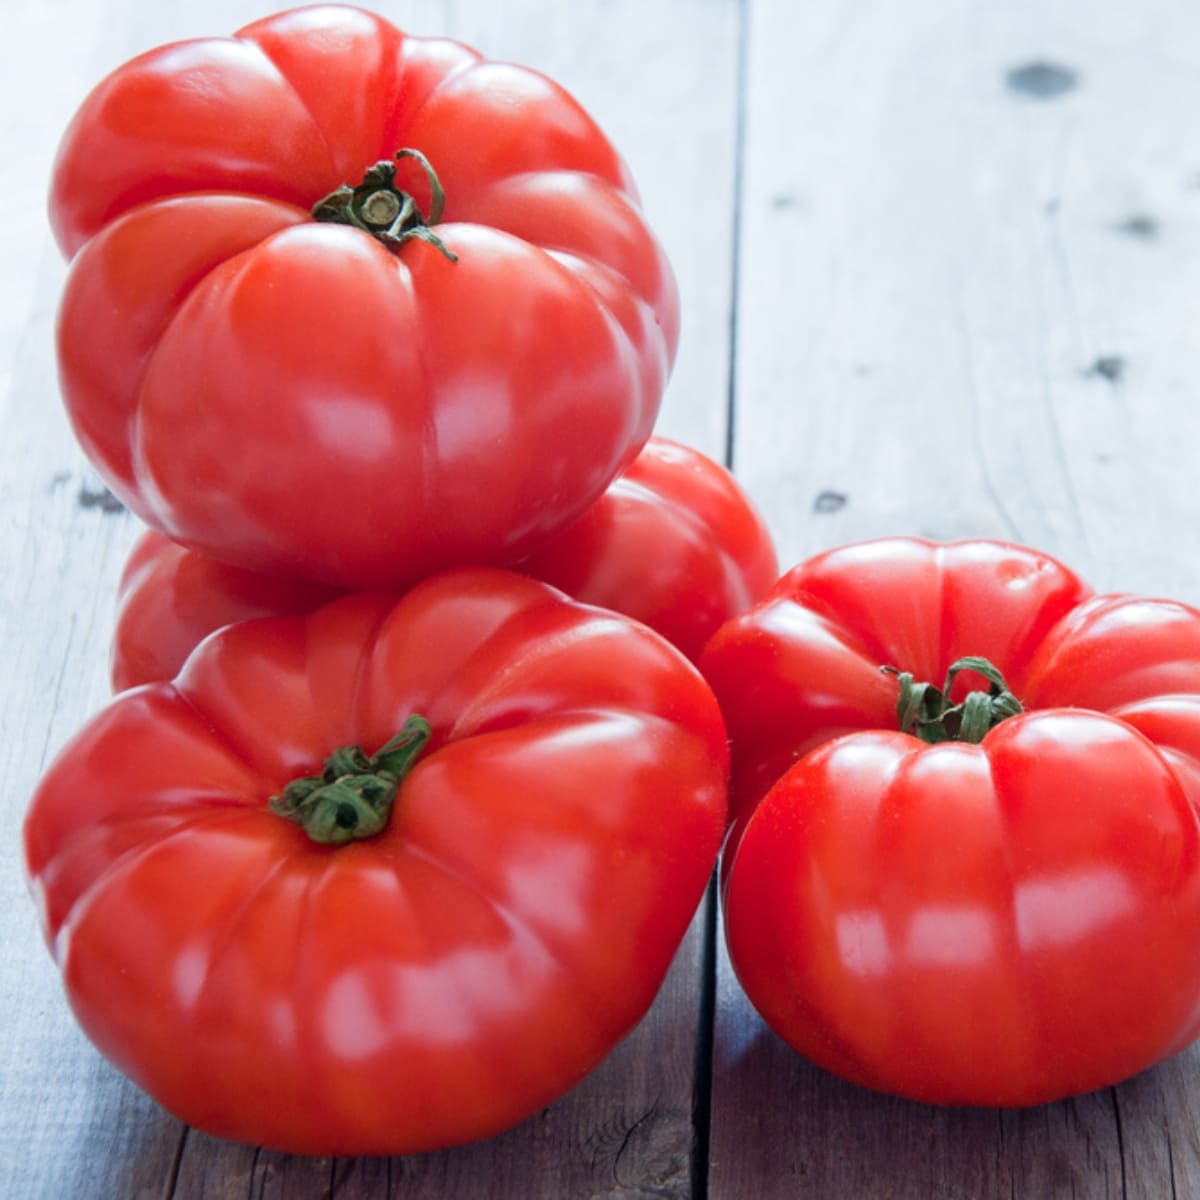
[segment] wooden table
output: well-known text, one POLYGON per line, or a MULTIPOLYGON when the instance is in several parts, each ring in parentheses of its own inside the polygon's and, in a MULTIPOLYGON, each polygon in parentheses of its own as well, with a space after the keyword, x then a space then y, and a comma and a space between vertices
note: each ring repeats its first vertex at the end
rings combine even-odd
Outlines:
MULTIPOLYGON (((1100 586, 1200 602, 1200 539, 1195 512, 1200 413, 1200 11, 1185 0, 1011 0, 1003 5, 957 0, 576 0, 572 3, 382 0, 377 9, 412 32, 445 33, 557 77, 594 113, 630 162, 683 289, 684 340, 658 428, 730 463, 770 521, 785 565, 835 544, 888 533, 1009 537, 1057 554, 1100 586)), ((136 525, 107 495, 72 443, 55 391, 51 325, 64 270, 49 242, 41 201, 57 135, 88 87, 133 52, 179 37, 230 31, 267 10, 251 0, 7 0, 0 53, 4 135, 0 371, 4 371, 2 469, 3 852, 0 856, 0 1196, 90 1198, 628 1197, 797 1198, 1187 1197, 1200 1195, 1200 1051, 1190 1050, 1117 1088, 1029 1111, 939 1110, 866 1093, 813 1069, 763 1028, 724 959, 713 905, 699 913, 657 1003, 637 1031, 577 1090, 505 1136, 454 1151, 398 1160, 301 1159, 220 1142, 181 1126, 112 1070, 76 1031, 38 933, 19 864, 18 833, 25 803, 48 757, 105 697, 113 586, 136 525)))

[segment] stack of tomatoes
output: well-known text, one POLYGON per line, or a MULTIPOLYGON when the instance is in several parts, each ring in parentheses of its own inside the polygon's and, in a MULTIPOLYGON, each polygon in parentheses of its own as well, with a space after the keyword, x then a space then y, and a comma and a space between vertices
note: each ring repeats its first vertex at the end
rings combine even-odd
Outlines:
POLYGON ((903 538, 830 552, 779 580, 769 533, 726 471, 689 448, 651 436, 679 332, 676 285, 620 158, 579 105, 548 79, 445 40, 407 36, 368 12, 338 6, 281 13, 224 38, 169 45, 124 65, 89 95, 62 142, 50 205, 57 237, 72 263, 59 319, 62 391, 80 442, 116 495, 149 526, 126 568, 112 666, 118 697, 63 750, 36 792, 26 826, 26 859, 49 943, 79 1022, 106 1056, 180 1117, 221 1136, 314 1153, 402 1153, 484 1137, 517 1122, 579 1081, 649 1006, 709 879, 733 808, 723 879, 729 951, 748 993, 774 1028, 806 1054, 853 1080, 934 1101, 1021 1104, 1112 1083, 1196 1037, 1200 996, 1200 614, 1181 605, 1094 596, 1046 555, 986 541, 943 547, 903 538))
POLYGON ((58 325, 61 387, 78 439, 115 494, 149 526, 126 570, 111 669, 119 697, 63 750, 38 790, 25 828, 28 865, 48 939, 80 1025, 111 1060, 179 1117, 219 1135, 312 1153, 402 1153, 487 1136, 536 1111, 583 1078, 648 1009, 709 880, 726 825, 728 748, 718 704, 691 661, 720 622, 764 595, 777 570, 768 532, 726 470, 689 448, 650 436, 676 347, 680 304, 668 260, 644 221, 627 167, 587 114, 555 83, 447 40, 407 36, 369 12, 333 6, 278 14, 236 34, 155 49, 114 72, 84 101, 59 150, 50 205, 56 235, 71 264, 58 325))

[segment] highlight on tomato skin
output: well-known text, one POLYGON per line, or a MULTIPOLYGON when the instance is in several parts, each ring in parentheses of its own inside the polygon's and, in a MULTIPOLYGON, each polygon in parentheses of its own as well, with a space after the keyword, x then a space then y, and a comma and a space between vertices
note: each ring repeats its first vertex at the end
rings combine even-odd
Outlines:
POLYGON ((480 568, 439 574, 402 595, 351 593, 303 616, 262 618, 225 627, 201 644, 175 682, 146 684, 118 695, 61 750, 34 795, 24 828, 27 875, 75 1017, 100 1051, 175 1116, 216 1136, 303 1154, 403 1154, 485 1138, 524 1119, 583 1079, 647 1011, 706 888, 725 825, 728 747, 716 700, 692 664, 643 624, 572 601, 548 585, 514 573, 480 568))
MULTIPOLYGON (((777 562, 770 533, 750 500, 727 470, 696 450, 666 438, 652 437, 637 459, 582 516, 535 555, 516 564, 516 569, 552 584, 581 601, 617 611, 646 623, 693 659, 719 624, 763 597, 776 578, 777 562)), ((242 619, 307 612, 340 593, 327 585, 250 572, 179 546, 155 531, 147 531, 135 545, 121 578, 110 668, 114 692, 146 682, 173 678, 192 649, 213 630, 242 619)))
POLYGON ((648 223, 626 165, 595 122, 563 88, 531 69, 492 62, 458 42, 407 35, 376 15, 349 6, 320 5, 272 15, 228 37, 194 39, 149 50, 111 73, 87 96, 62 137, 49 196, 51 225, 70 265, 56 326, 59 375, 66 409, 82 448, 112 491, 135 515, 173 540, 244 569, 354 588, 402 588, 437 570, 481 562, 500 564, 533 553, 587 508, 634 459, 652 431, 678 344, 680 298, 670 264, 648 223))
POLYGON ((1200 611, 1186 604, 1131 595, 1099 595, 1063 564, 1032 549, 983 539, 943 544, 894 537, 835 549, 787 572, 764 602, 719 630, 700 659, 731 731, 734 821, 722 864, 724 930, 733 967, 749 998, 773 1030, 810 1060, 856 1083, 926 1103, 1029 1106, 1115 1084, 1188 1046, 1200 1031, 1200 736, 1200 611))

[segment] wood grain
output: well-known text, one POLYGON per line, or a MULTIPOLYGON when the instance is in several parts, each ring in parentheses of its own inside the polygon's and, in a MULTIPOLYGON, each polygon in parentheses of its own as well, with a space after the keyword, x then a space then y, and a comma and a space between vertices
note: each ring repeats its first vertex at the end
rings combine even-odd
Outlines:
POLYGON ((1182 56, 1187 32, 1179 4, 1086 4, 977 6, 948 2, 790 5, 763 0, 753 5, 750 24, 737 386, 736 466, 759 490, 788 561, 837 542, 892 532, 1010 536, 1062 553, 1100 584, 1200 595, 1196 563, 1164 560, 1160 549, 1172 526, 1186 518, 1190 452, 1200 435, 1200 413, 1186 399, 1200 370, 1195 336, 1200 142, 1169 115, 1195 102, 1196 76, 1182 56), (1040 99, 1009 79, 1029 65, 1057 66, 1075 81, 1066 90, 1040 99), (848 497, 842 505, 817 506, 823 491, 848 497))

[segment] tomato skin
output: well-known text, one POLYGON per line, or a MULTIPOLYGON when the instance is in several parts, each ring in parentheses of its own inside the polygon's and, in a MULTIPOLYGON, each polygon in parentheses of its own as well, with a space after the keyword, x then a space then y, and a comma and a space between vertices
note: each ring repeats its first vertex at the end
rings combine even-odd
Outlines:
POLYGON ((1096 596, 1062 564, 1024 548, 984 541, 938 545, 917 539, 889 539, 831 551, 787 573, 767 600, 717 633, 701 660, 729 724, 742 808, 725 852, 723 909, 729 956, 749 998, 778 1035, 813 1061, 856 1083, 925 1102, 980 1105, 1033 1105, 1113 1084, 1180 1050, 1200 1035, 1200 764, 1200 611, 1171 602, 1127 596, 1096 596), (940 684, 950 663, 967 654, 983 654, 1000 669, 1025 710, 998 723, 979 744, 927 744, 896 728, 897 680, 878 671, 886 664, 940 684), (761 719, 758 741, 738 742, 761 719))
POLYGON ((632 1027, 650 1004, 707 883, 724 825, 726 754, 723 725, 711 692, 685 659, 644 626, 571 602, 544 583, 484 568, 438 575, 397 600, 382 594, 354 593, 305 616, 245 622, 218 632, 194 653, 178 680, 123 692, 66 746, 39 785, 25 825, 26 866, 76 1019, 103 1053, 179 1118, 219 1136, 307 1154, 408 1153, 484 1137, 517 1122, 573 1085, 632 1027), (374 753, 415 711, 429 719, 434 737, 399 791, 389 824, 378 837, 335 848, 319 846, 265 805, 289 780, 313 773, 335 746, 358 743, 374 753))
POLYGON ((264 617, 304 614, 344 594, 331 586, 250 572, 186 549, 153 530, 147 530, 136 543, 125 565, 118 588, 118 611, 110 655, 110 674, 114 693, 145 683, 173 680, 191 651, 208 634, 230 623, 264 617))
POLYGON ((893 666, 940 685, 951 662, 968 653, 984 656, 1000 667, 1020 697, 1026 688, 1023 667, 1033 649, 1059 619, 1092 594, 1090 588, 1065 566, 1039 551, 984 539, 939 545, 924 539, 891 537, 837 548, 805 561, 784 574, 760 604, 725 623, 711 639, 700 659, 701 669, 722 702, 733 746, 730 811, 738 829, 775 781, 805 753, 842 732, 896 728, 897 685, 879 667, 893 666))
POLYGON ((777 558, 772 538, 760 514, 728 471, 697 451, 667 438, 652 437, 632 466, 570 527, 519 565, 521 570, 551 583, 579 599, 626 614, 651 626, 694 661, 718 626, 764 597, 777 576, 777 558))
MULTIPOLYGON (((653 426, 678 339, 678 294, 666 257, 643 220, 628 169, 589 117, 562 89, 530 70, 487 62, 466 46, 404 35, 381 19, 349 7, 321 6, 268 17, 229 39, 201 39, 152 50, 113 72, 83 103, 60 146, 50 200, 52 226, 72 263, 58 318, 60 376, 67 409, 83 447, 115 493, 147 523, 186 545, 243 568, 356 587, 402 587, 444 566, 501 562, 530 553, 585 509, 634 458, 653 426), (313 221, 308 211, 321 198, 403 147, 420 148, 434 165, 448 197, 437 234, 459 256, 456 263, 422 240, 389 250, 363 230, 313 221)), ((402 161, 397 178, 427 213, 431 191, 419 168, 402 161)))
MULTIPOLYGON (((761 518, 728 471, 702 454, 668 439, 652 437, 635 462, 584 514, 535 555, 516 565, 522 572, 547 581, 581 601, 620 612, 649 625, 694 660, 710 634, 726 619, 764 596, 777 574, 774 546, 761 518)), ((136 545, 122 575, 111 661, 112 684, 115 692, 146 682, 172 679, 198 641, 222 625, 255 617, 306 612, 337 594, 328 586, 246 571, 184 548, 151 530, 136 545)))

